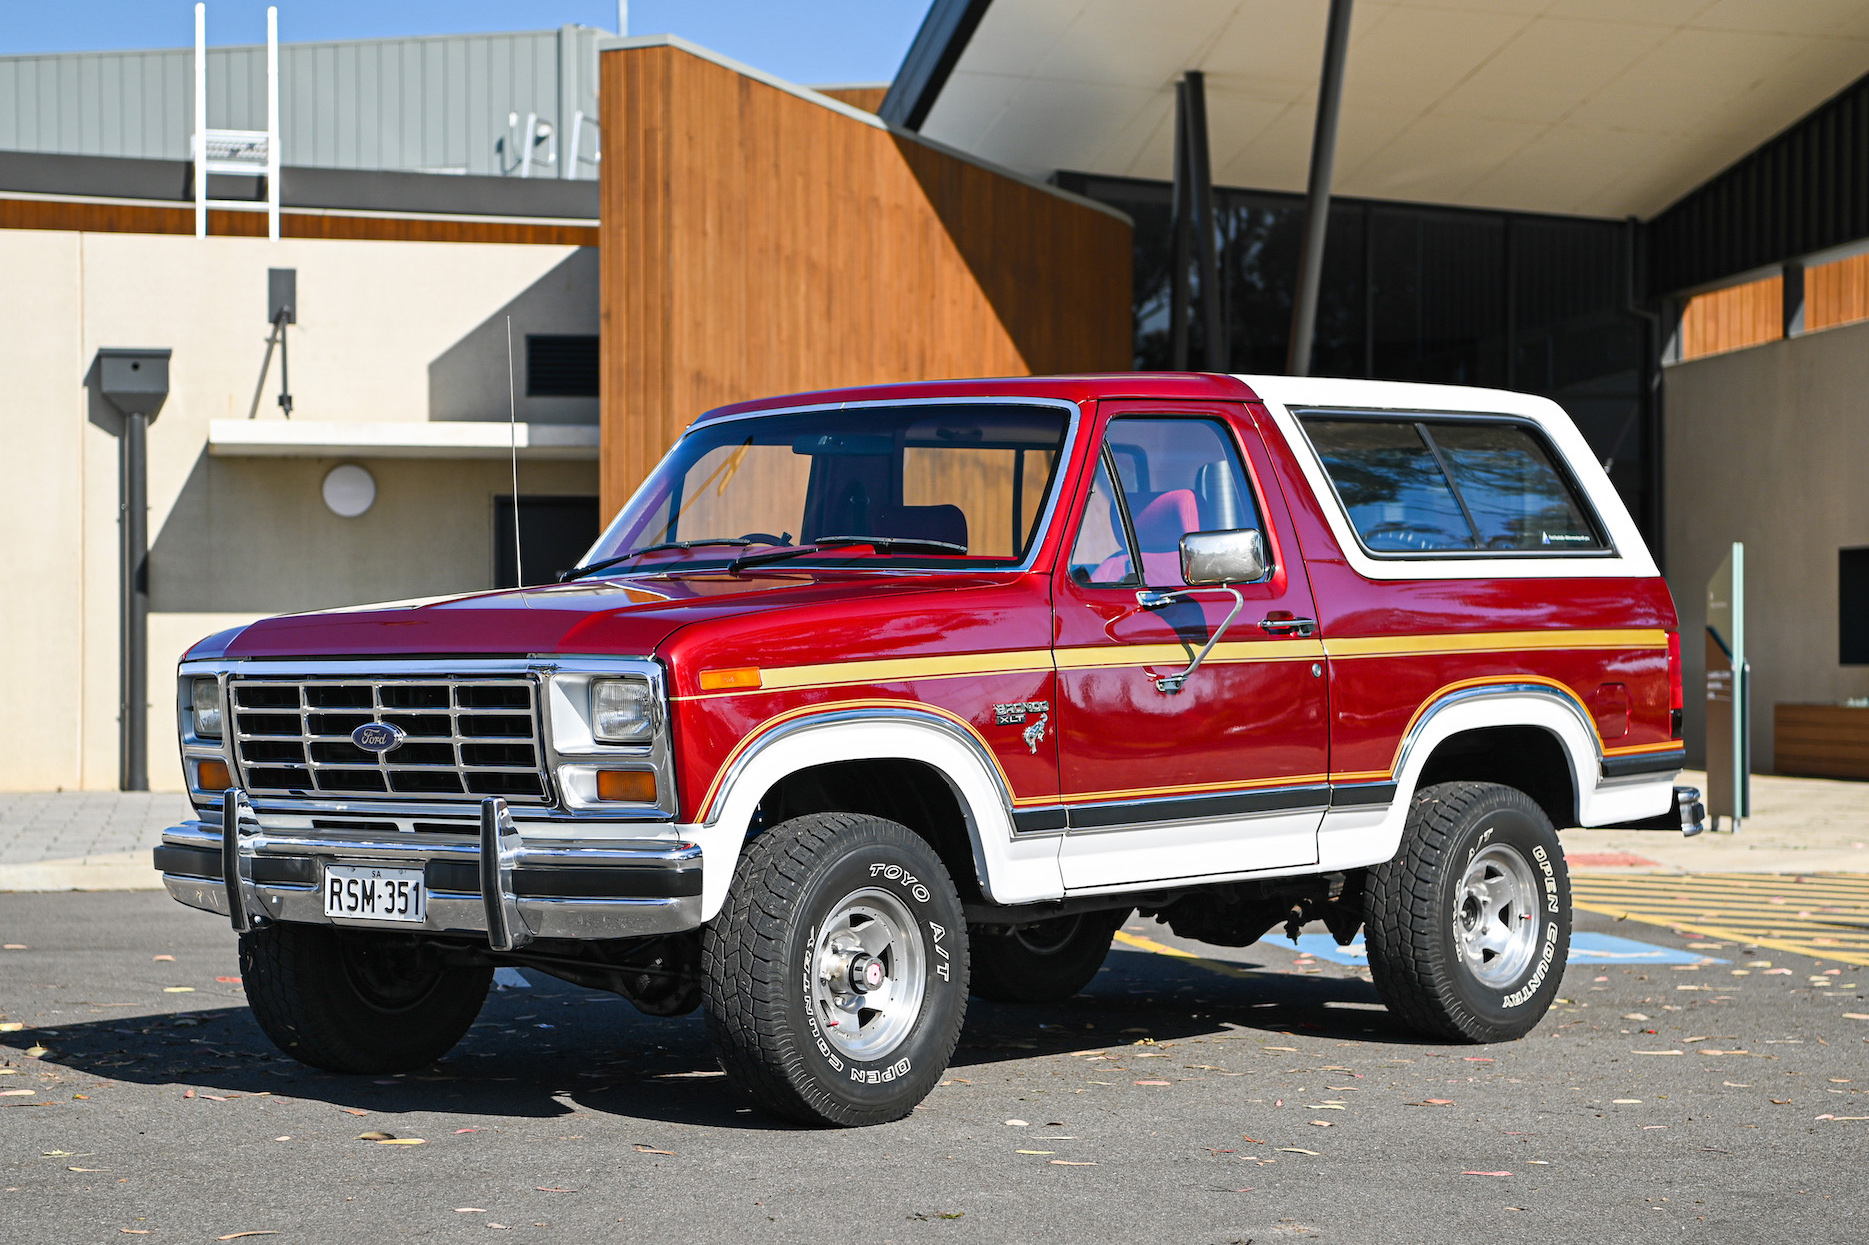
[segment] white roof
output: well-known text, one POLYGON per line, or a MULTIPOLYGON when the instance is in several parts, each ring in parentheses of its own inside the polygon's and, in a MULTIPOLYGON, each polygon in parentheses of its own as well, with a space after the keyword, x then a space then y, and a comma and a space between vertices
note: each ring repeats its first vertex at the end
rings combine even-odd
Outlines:
POLYGON ((1310 377, 1244 375, 1237 377, 1259 397, 1295 455, 1351 567, 1364 577, 1377 580, 1551 578, 1646 578, 1660 574, 1639 531, 1596 456, 1563 408, 1547 398, 1506 390, 1433 384, 1310 377), (1405 413, 1473 413, 1517 416, 1535 422, 1550 439, 1605 526, 1614 552, 1606 556, 1389 559, 1371 556, 1362 547, 1316 453, 1293 412, 1310 406, 1405 413))
MULTIPOLYGON (((1356 0, 1348 59, 1334 190, 1343 195, 1603 216, 1652 216, 1869 71, 1869 0, 1356 0)), ((1207 0, 993 0, 921 128, 928 137, 1039 176, 1057 169, 1161 179, 1172 176, 1173 84, 1186 69, 1205 71, 1215 183, 1296 192, 1305 186, 1328 6, 1325 0, 1207 0)))

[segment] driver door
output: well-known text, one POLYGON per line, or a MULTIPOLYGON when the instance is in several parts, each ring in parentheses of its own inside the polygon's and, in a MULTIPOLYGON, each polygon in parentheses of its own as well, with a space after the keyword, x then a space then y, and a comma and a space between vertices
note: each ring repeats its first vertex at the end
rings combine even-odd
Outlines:
POLYGON ((1099 413, 1109 417, 1092 486, 1079 513, 1072 551, 1055 572, 1054 594, 1061 789, 1070 817, 1060 862, 1067 891, 1307 865, 1317 860, 1317 833, 1327 801, 1327 682, 1311 593, 1286 512, 1257 433, 1237 407, 1103 402, 1099 413), (1263 580, 1231 590, 1204 587, 1153 608, 1140 597, 1188 588, 1180 573, 1179 541, 1188 532, 1253 528, 1264 535, 1272 570, 1263 580), (1182 671, 1223 624, 1221 640, 1179 692, 1164 691, 1157 680, 1182 671))

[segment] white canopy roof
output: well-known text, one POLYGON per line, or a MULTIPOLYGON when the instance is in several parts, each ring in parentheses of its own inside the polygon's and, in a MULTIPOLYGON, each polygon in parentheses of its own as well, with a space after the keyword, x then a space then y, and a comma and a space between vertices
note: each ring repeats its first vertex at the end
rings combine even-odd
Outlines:
MULTIPOLYGON (((1333 189, 1343 195, 1614 217, 1652 216, 1869 71, 1869 0, 1356 0, 1333 189)), ((1205 71, 1215 184, 1297 191, 1305 186, 1328 0, 993 0, 925 120, 923 135, 1037 176, 1058 169, 1167 180, 1172 174, 1173 84, 1186 69, 1205 71)))

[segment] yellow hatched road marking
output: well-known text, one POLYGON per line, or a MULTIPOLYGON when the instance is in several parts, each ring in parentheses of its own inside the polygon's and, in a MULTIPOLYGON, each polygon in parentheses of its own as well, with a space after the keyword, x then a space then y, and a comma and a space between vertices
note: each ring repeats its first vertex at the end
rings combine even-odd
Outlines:
POLYGON ((1117 931, 1114 936, 1115 941, 1140 950, 1184 960, 1193 965, 1222 975, 1239 978, 1255 978, 1263 975, 1231 964, 1198 956, 1190 952, 1124 931, 1117 931))
POLYGON ((1584 874, 1573 877, 1573 903, 1578 909, 1710 937, 1869 968, 1869 874, 1710 874, 1685 876, 1584 874))

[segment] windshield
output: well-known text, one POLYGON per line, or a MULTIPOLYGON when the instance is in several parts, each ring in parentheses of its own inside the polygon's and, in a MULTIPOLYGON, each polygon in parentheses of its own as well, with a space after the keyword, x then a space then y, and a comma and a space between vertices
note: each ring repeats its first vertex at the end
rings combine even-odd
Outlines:
POLYGON ((1068 431, 1068 414, 1059 408, 1002 404, 946 404, 826 410, 725 420, 696 427, 677 443, 585 557, 585 565, 623 558, 617 573, 676 564, 719 563, 752 552, 779 550, 850 537, 892 538, 901 545, 823 550, 821 558, 884 557, 929 565, 1014 565, 1023 560, 1037 535, 1068 431))

